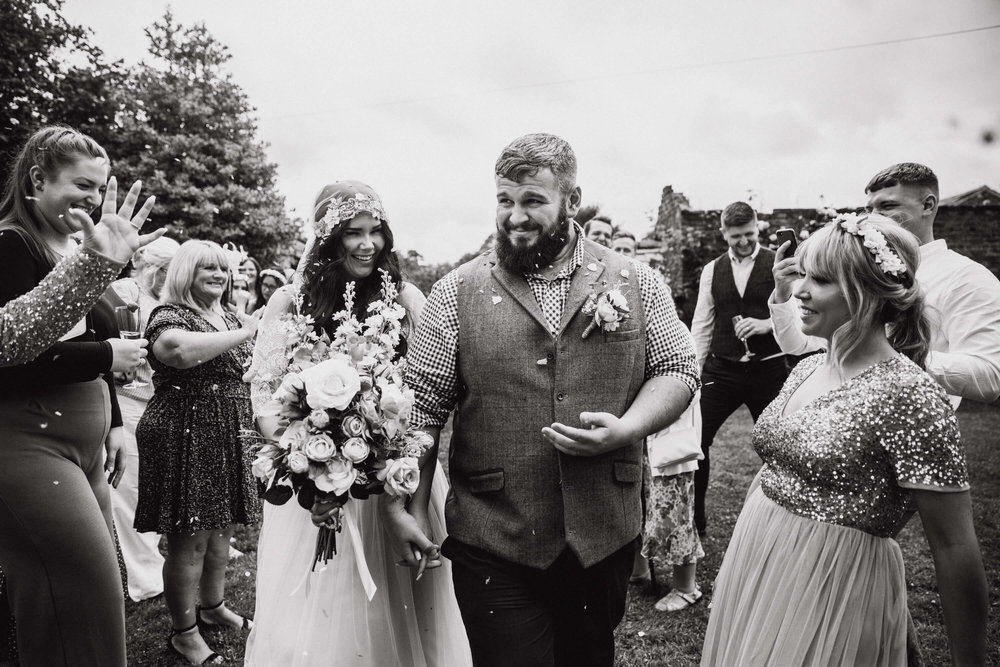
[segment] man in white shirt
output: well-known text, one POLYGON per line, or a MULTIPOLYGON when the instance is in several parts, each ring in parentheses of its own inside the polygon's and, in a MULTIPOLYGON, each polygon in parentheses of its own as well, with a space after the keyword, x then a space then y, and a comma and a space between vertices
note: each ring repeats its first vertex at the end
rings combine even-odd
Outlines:
POLYGON ((781 389, 788 373, 786 358, 773 336, 767 301, 774 287, 774 279, 771 271, 776 255, 758 244, 757 215, 747 203, 736 202, 723 209, 721 232, 729 247, 728 251, 706 265, 702 272, 692 328, 703 384, 701 400, 703 459, 695 475, 695 494, 694 517, 699 534, 704 535, 706 528, 705 499, 708 487, 710 460, 709 449, 719 428, 742 405, 746 405, 755 420, 781 389))
MULTIPOLYGON (((915 276, 925 293, 925 303, 932 334, 927 370, 950 394, 956 408, 962 397, 992 403, 1000 397, 1000 281, 984 266, 949 249, 944 239, 933 239, 933 225, 938 209, 938 179, 928 167, 914 163, 900 163, 882 170, 871 179, 866 187, 869 210, 891 218, 919 238, 921 260, 915 276)), ((775 292, 768 301, 775 337, 782 350, 791 354, 799 354, 820 348, 819 341, 802 334, 797 304, 791 297, 792 283, 798 276, 798 265, 794 258, 781 259, 783 249, 779 249, 779 261, 774 264, 775 292)))

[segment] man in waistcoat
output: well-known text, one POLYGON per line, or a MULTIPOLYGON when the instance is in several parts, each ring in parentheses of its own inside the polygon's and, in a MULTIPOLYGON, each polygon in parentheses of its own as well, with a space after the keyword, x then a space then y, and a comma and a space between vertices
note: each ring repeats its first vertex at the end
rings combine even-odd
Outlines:
POLYGON ((773 337, 768 302, 775 283, 771 272, 775 253, 759 245, 756 213, 747 203, 735 202, 725 208, 721 217, 721 233, 729 247, 728 251, 705 266, 702 272, 692 327, 703 384, 701 399, 703 460, 695 474, 695 524, 700 535, 704 535, 707 526, 705 506, 710 466, 710 447, 719 428, 742 405, 746 405, 755 421, 763 410, 779 392, 788 374, 786 358, 773 337))
MULTIPOLYGON (((613 631, 624 615, 628 582, 641 529, 642 438, 677 419, 699 385, 691 336, 676 316, 672 301, 653 271, 588 240, 573 219, 581 201, 574 152, 564 140, 550 134, 530 134, 507 145, 496 163, 497 247, 446 275, 432 290, 408 354, 407 381, 417 394, 412 420, 436 438, 452 410, 455 424, 449 451, 451 487, 446 506, 447 537, 442 551, 452 562, 454 584, 476 665, 614 665, 613 631), (590 298, 599 299, 597 313, 587 315, 590 298)), ((413 565, 437 555, 426 534, 426 501, 431 474, 425 474, 406 514, 398 505, 386 515, 400 555, 413 565)), ((425 459, 433 467, 437 447, 425 459)))

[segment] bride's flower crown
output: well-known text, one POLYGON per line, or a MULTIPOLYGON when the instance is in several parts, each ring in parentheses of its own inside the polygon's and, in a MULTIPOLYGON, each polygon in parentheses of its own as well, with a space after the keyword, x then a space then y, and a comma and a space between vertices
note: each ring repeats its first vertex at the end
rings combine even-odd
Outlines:
POLYGON ((888 244, 882 232, 868 223, 869 214, 848 213, 839 215, 836 220, 841 228, 848 233, 860 237, 864 246, 873 256, 876 262, 884 273, 899 279, 906 277, 907 269, 905 264, 900 257, 888 244))
POLYGON ((322 201, 316 207, 317 211, 324 205, 329 204, 328 208, 323 218, 316 222, 315 229, 316 242, 321 242, 343 223, 352 219, 361 213, 366 213, 383 222, 387 222, 387 218, 380 201, 376 198, 360 192, 351 197, 347 198, 338 195, 334 195, 322 201))

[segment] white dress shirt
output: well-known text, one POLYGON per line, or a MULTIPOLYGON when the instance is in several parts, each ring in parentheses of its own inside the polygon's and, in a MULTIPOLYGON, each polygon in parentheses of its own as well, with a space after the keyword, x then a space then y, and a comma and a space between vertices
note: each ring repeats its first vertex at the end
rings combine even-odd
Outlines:
MULTIPOLYGON (((1000 396, 1000 281, 984 266, 947 248, 945 240, 939 239, 920 246, 921 261, 916 273, 916 280, 924 291, 926 312, 931 328, 931 350, 927 362, 927 370, 950 394, 956 407, 962 397, 987 402, 995 402, 1000 396)), ((801 354, 827 347, 824 339, 807 336, 802 333, 797 300, 793 298, 782 304, 775 304, 773 292, 768 301, 776 340, 783 351, 792 354, 801 354)))
MULTIPOLYGON (((697 356, 698 367, 703 368, 711 346, 715 312, 714 299, 712 295, 715 259, 704 266, 700 279, 698 296, 692 322, 691 331, 694 339, 697 356)), ((730 247, 728 253, 731 263, 733 276, 737 291, 742 298, 761 246, 757 244, 749 257, 739 258, 730 247)))

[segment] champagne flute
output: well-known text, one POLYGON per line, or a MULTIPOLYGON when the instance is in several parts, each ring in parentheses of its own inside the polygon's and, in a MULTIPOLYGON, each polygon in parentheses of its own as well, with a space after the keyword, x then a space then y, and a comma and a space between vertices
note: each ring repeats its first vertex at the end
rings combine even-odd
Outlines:
MULTIPOLYGON (((127 340, 136 340, 142 338, 142 333, 140 330, 138 304, 132 306, 115 306, 115 318, 118 326, 120 337, 127 340)), ((134 389, 147 386, 148 383, 136 380, 136 369, 122 373, 127 381, 122 388, 134 389)))
MULTIPOLYGON (((751 352, 749 348, 748 343, 746 338, 740 338, 740 339, 744 346, 745 350, 745 354, 741 357, 740 361, 748 361, 752 359, 755 355, 755 353, 751 352)), ((744 319, 742 315, 737 315, 732 317, 732 322, 734 326, 740 321, 744 319)))

